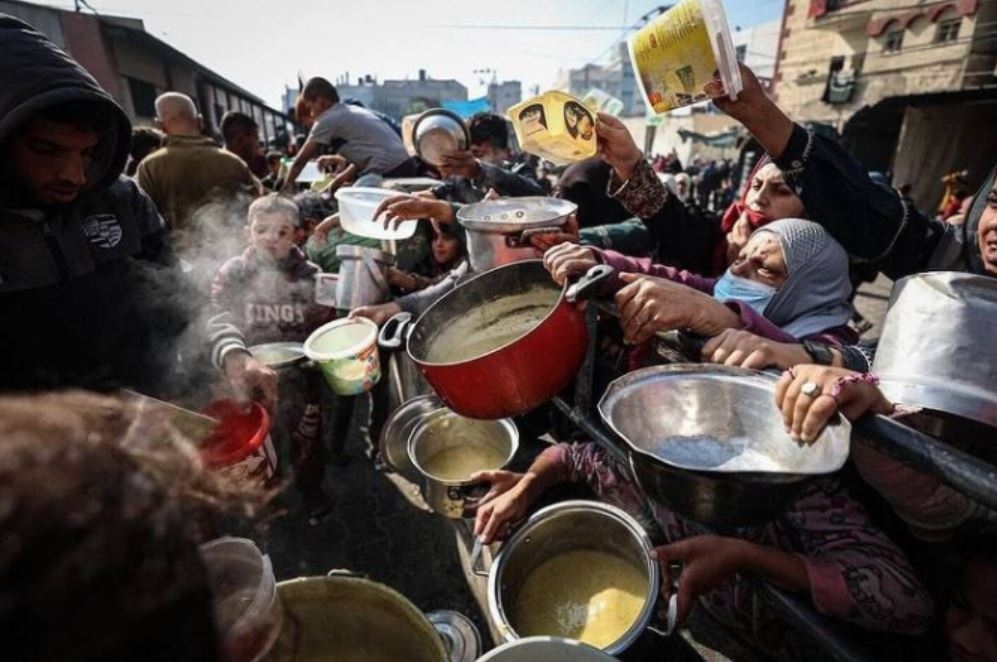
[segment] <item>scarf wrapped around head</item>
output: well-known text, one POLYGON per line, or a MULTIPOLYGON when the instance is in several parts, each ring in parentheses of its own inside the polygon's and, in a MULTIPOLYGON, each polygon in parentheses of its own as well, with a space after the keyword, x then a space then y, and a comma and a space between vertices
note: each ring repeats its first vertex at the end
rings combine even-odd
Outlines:
POLYGON ((849 265, 846 252, 821 225, 801 219, 783 219, 768 224, 751 235, 767 232, 776 236, 782 248, 787 269, 787 277, 765 309, 765 318, 799 340, 847 324, 854 311, 848 300, 853 289, 849 277, 849 265))

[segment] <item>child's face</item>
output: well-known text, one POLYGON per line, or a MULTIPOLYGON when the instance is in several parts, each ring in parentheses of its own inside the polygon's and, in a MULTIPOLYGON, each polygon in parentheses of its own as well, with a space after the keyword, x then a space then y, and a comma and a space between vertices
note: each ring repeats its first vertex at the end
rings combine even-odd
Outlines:
POLYGON ((456 238, 441 234, 437 234, 433 240, 432 247, 433 258, 436 263, 442 265, 449 264, 457 258, 459 250, 459 240, 456 238))
POLYGON ((284 214, 276 213, 258 214, 253 220, 249 230, 251 245, 262 255, 277 261, 286 258, 295 244, 295 226, 284 214))

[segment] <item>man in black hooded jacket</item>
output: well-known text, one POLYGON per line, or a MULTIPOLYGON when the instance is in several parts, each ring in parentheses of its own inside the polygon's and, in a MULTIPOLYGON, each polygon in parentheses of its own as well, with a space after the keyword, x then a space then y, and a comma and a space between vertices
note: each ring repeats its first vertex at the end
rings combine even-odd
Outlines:
MULTIPOLYGON (((129 179, 121 176, 128 154, 131 126, 127 116, 86 71, 27 24, 0 13, 0 149, 0 384, 0 391, 76 387, 104 390, 127 386, 153 395, 169 395, 180 385, 179 342, 199 311, 189 309, 200 298, 191 296, 167 242, 166 229, 151 200, 129 179)), ((269 400, 276 397, 272 373, 245 353, 227 364, 229 379, 244 392, 259 386, 269 400)))

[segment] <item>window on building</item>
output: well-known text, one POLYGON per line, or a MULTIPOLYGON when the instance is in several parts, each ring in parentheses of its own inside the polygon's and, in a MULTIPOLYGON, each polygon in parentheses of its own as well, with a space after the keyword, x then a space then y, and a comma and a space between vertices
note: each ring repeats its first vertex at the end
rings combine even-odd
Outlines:
POLYGON ((895 30, 888 33, 887 34, 884 41, 884 53, 898 53, 902 50, 904 33, 902 30, 895 30))
POLYGON ((935 40, 936 43, 945 43, 957 41, 961 22, 961 18, 942 20, 938 25, 935 40))
POLYGON ((157 95, 156 87, 151 83, 126 76, 134 110, 136 117, 148 118, 152 118, 156 117, 155 102, 157 95))

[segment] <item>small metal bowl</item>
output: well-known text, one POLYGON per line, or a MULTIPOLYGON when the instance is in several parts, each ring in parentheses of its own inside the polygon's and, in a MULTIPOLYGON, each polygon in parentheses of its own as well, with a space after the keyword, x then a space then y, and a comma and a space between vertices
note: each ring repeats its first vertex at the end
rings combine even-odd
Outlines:
POLYGON ((470 142, 470 138, 466 127, 459 115, 448 110, 440 108, 436 108, 425 111, 414 121, 412 142, 419 157, 424 161, 432 165, 438 166, 442 165, 443 157, 454 152, 468 149, 470 142))
POLYGON ((248 348, 249 352, 261 362, 273 369, 278 370, 302 364, 307 362, 302 343, 290 342, 276 342, 252 346, 248 348))

